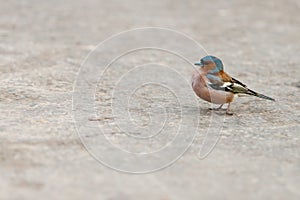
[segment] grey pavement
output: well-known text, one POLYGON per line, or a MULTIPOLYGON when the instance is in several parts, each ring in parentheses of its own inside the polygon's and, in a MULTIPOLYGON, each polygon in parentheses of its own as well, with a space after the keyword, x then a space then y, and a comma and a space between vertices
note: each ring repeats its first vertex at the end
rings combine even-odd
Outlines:
MULTIPOLYGON (((300 19, 299 14, 300 4, 297 0, 251 1, 241 0, 217 1, 182 1, 172 0, 148 1, 128 0, 124 1, 68 0, 39 1, 35 0, 6 1, 0 1, 0 200, 37 199, 119 199, 198 199, 300 199, 300 119, 300 77, 300 19), (208 110, 211 105, 195 97, 187 98, 191 91, 187 82, 180 82, 172 68, 187 81, 194 69, 177 56, 153 50, 137 52, 119 60, 106 71, 106 75, 100 81, 89 79, 76 81, 81 64, 88 54, 98 43, 119 32, 142 27, 164 27, 186 34, 204 47, 207 52, 222 58, 227 72, 244 82, 251 88, 275 98, 275 103, 250 97, 240 98, 232 105, 234 116, 223 116, 222 112, 216 114, 208 110), (122 105, 122 94, 140 80, 129 77, 115 98, 109 95, 119 78, 134 66, 149 62, 172 66, 165 71, 149 67, 143 74, 149 78, 171 73, 165 77, 167 83, 176 84, 171 93, 167 88, 151 85, 143 87, 134 94, 131 114, 137 124, 144 126, 149 125, 149 116, 154 117, 149 130, 142 132, 129 126, 125 118, 120 120, 120 126, 132 130, 135 137, 147 137, 150 130, 156 129, 167 115, 166 126, 168 130, 158 138, 150 138, 146 145, 144 140, 127 141, 125 132, 117 128, 110 101, 116 99, 116 105, 122 105), (105 146, 103 138, 91 132, 81 132, 81 141, 77 131, 84 127, 99 127, 111 141, 131 152, 149 152, 165 144, 173 137, 182 121, 181 138, 172 144, 173 151, 156 155, 137 165, 133 162, 105 146), (154 166, 152 159, 161 164, 176 154, 181 156, 182 148, 189 146, 193 133, 196 137, 189 149, 177 160, 168 167, 150 173, 137 175, 119 172, 98 162, 87 150, 100 157, 104 151, 107 160, 121 169, 137 170, 154 166), (95 90, 95 113, 85 113, 84 108, 72 105, 74 83, 90 83, 99 85, 95 90), (201 146, 208 151, 216 141, 216 145, 205 159, 198 159, 201 146), (77 109, 82 109, 84 122, 75 124, 77 109), (206 134, 211 125, 218 125, 216 135, 206 134), (159 106, 152 109, 151 105, 159 106)), ((181 40, 158 36, 125 41, 122 48, 139 41, 153 41, 176 48, 181 45, 187 47, 181 40)), ((195 61, 203 55, 204 51, 195 52, 195 48, 185 50, 186 55, 195 61)), ((99 60, 118 50, 120 44, 98 56, 99 60)), ((122 107, 114 106, 115 111, 122 117, 126 116, 122 107)), ((96 70, 97 62, 91 60, 92 70, 96 70)), ((86 96, 75 93, 75 101, 86 96)))

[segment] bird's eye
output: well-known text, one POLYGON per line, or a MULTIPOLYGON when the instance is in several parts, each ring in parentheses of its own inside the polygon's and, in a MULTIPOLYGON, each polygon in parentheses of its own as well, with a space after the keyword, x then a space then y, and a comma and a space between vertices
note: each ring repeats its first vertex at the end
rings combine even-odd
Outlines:
POLYGON ((210 63, 206 61, 205 60, 204 65, 208 65, 210 63))

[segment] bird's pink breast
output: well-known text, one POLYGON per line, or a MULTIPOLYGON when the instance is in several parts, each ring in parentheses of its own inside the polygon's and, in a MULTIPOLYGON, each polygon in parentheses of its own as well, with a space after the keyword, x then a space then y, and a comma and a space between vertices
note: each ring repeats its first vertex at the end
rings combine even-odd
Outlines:
POLYGON ((197 96, 206 101, 216 104, 222 104, 232 102, 234 98, 234 94, 227 92, 223 91, 219 91, 212 89, 208 88, 206 82, 207 81, 204 75, 200 74, 197 70, 193 75, 192 78, 192 85, 193 89, 197 96))

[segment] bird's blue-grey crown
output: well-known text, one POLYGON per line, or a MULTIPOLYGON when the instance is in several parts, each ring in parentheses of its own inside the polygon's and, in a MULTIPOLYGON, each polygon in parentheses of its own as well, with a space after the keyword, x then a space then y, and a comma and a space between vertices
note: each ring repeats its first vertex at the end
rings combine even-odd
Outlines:
POLYGON ((210 55, 206 56, 200 59, 200 62, 196 62, 195 65, 202 66, 204 66, 204 63, 207 61, 211 61, 215 63, 216 67, 215 69, 211 71, 211 73, 215 73, 220 71, 223 70, 223 65, 222 61, 218 58, 214 56, 210 55))

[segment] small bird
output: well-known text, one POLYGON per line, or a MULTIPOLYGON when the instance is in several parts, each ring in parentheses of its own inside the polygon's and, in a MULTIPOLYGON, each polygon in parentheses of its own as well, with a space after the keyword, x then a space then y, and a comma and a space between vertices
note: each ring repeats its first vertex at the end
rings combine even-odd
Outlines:
POLYGON ((210 110, 220 110, 224 104, 228 103, 228 106, 226 110, 226 114, 231 115, 234 113, 230 109, 230 105, 236 97, 241 96, 245 94, 255 96, 264 99, 275 101, 275 99, 256 92, 248 88, 246 85, 224 72, 224 67, 222 61, 218 58, 212 55, 208 55, 199 60, 201 61, 194 64, 201 67, 193 73, 192 80, 192 87, 197 96, 206 101, 216 104, 220 104, 219 108, 214 108, 210 110))

